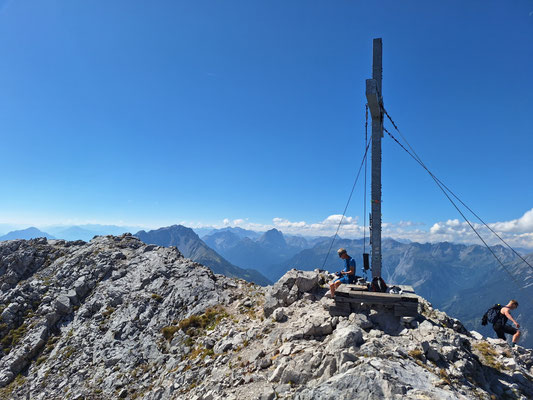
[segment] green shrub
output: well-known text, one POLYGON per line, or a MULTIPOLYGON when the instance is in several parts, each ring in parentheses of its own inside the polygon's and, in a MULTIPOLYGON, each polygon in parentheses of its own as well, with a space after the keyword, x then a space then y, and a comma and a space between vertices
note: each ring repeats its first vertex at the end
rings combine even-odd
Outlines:
POLYGON ((179 329, 179 327, 175 326, 167 326, 163 328, 162 329, 162 333, 166 340, 171 341, 174 335, 179 329))
POLYGON ((194 336, 198 333, 197 330, 201 330, 205 329, 210 330, 214 329, 217 324, 224 318, 228 317, 228 315, 224 308, 219 306, 220 307, 211 307, 206 309, 205 313, 199 316, 197 315, 193 315, 183 320, 179 323, 178 327, 190 336, 194 336))

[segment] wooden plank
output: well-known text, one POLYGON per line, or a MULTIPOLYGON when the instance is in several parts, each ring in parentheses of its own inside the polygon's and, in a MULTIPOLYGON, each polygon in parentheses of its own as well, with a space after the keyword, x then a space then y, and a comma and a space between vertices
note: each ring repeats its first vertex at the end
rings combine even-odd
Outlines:
POLYGON ((346 296, 342 296, 344 297, 359 298, 371 300, 395 301, 400 301, 405 298, 407 301, 411 301, 415 300, 419 297, 410 295, 403 296, 403 295, 387 293, 375 292, 364 292, 358 291, 360 292, 351 292, 346 296))
POLYGON ((399 309, 411 310, 415 310, 418 308, 418 304, 416 303, 397 303, 399 304, 395 304, 395 307, 399 309))
POLYGON ((335 302, 338 304, 344 303, 361 304, 373 304, 390 305, 392 306, 400 304, 406 305, 406 307, 410 307, 417 308, 418 303, 417 299, 395 299, 379 298, 357 297, 341 297, 335 296, 335 302))
POLYGON ((366 286, 356 285, 341 285, 335 292, 341 295, 348 295, 355 292, 361 292, 365 291, 367 292, 368 290, 366 286))
MULTIPOLYGON (((355 292, 361 292, 359 291, 369 292, 367 287, 363 285, 343 284, 335 291, 338 293, 347 294, 355 292)), ((395 286, 402 289, 402 295, 415 295, 415 292, 412 286, 408 285, 389 285, 389 287, 395 286)), ((376 293, 375 291, 371 293, 376 293)))
POLYGON ((418 315, 418 309, 416 308, 411 308, 413 307, 407 308, 399 306, 395 306, 394 309, 394 314, 397 316, 414 316, 418 315))
POLYGON ((346 285, 346 289, 347 289, 350 291, 368 291, 368 287, 365 285, 346 285))
POLYGON ((337 297, 336 295, 335 300, 336 304, 351 303, 355 303, 360 304, 365 302, 359 299, 355 299, 348 297, 337 297))
POLYGON ((388 303, 393 304, 401 301, 401 297, 396 297, 374 296, 357 296, 335 296, 335 298, 342 302, 343 301, 360 302, 364 302, 373 303, 371 302, 388 303))
MULTIPOLYGON (((395 301, 386 301, 378 299, 372 300, 356 298, 344 297, 335 298, 336 304, 348 303, 355 304, 374 304, 387 305, 394 306, 398 304, 402 304, 402 303, 395 301)), ((418 304, 416 303, 410 303, 416 305, 418 304)))

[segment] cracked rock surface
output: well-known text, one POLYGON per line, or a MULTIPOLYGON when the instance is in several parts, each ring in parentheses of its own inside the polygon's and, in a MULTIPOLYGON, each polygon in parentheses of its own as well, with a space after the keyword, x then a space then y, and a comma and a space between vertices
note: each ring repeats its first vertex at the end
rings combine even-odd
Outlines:
POLYGON ((290 270, 273 286, 264 288, 244 281, 213 274, 209 269, 182 256, 178 249, 146 245, 131 235, 96 237, 88 243, 40 239, 0 242, 0 399, 203 399, 379 399, 533 399, 533 351, 518 346, 512 349, 503 341, 468 332, 460 322, 435 309, 425 299, 419 298, 419 314, 417 318, 396 317, 390 309, 362 307, 357 311, 344 315, 333 313, 334 301, 324 297, 329 273, 290 270))

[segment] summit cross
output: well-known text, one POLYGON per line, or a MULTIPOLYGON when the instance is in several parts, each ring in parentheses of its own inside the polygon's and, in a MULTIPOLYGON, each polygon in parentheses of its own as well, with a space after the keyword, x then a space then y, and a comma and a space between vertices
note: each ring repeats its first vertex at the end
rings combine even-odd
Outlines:
POLYGON ((381 276, 382 257, 381 250, 381 225, 382 221, 381 206, 382 189, 381 182, 381 164, 382 160, 381 139, 383 136, 383 110, 382 106, 383 102, 382 93, 382 38, 377 38, 373 40, 373 54, 372 79, 366 79, 366 95, 372 121, 371 171, 371 212, 370 227, 371 261, 372 277, 381 276))

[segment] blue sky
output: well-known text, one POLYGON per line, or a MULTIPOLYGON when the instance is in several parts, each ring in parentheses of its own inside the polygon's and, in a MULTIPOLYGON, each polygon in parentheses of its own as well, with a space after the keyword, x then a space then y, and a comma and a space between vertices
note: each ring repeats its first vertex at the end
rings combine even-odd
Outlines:
MULTIPOLYGON (((161 1, 156 3, 129 1, 0 1, 0 104, 2 191, 0 198, 0 222, 38 225, 94 222, 155 227, 182 222, 194 225, 238 224, 249 227, 277 226, 288 231, 330 224, 343 209, 364 150, 364 86, 371 73, 372 37, 382 37, 384 49, 383 93, 386 107, 429 168, 489 222, 503 224, 533 247, 533 214, 532 154, 533 142, 533 1, 379 1, 161 1)), ((461 235, 454 218, 460 218, 425 173, 386 137, 383 146, 383 217, 393 235, 408 225, 422 235, 441 226, 461 235)), ((362 185, 358 185, 348 213, 349 222, 360 227, 363 214, 362 185)))

